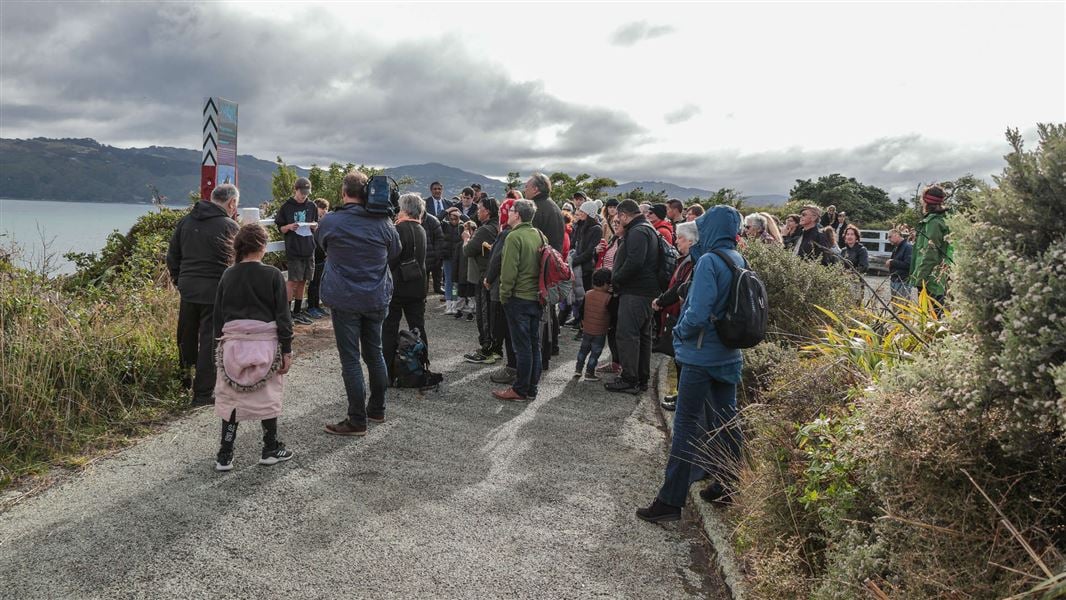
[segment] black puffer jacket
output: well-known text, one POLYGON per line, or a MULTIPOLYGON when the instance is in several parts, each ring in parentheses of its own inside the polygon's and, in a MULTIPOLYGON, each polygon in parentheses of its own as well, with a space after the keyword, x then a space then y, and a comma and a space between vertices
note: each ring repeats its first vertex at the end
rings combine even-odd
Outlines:
POLYGON ((579 267, 585 272, 590 272, 595 264, 596 250, 602 237, 602 227, 593 215, 583 220, 579 221, 572 234, 574 254, 572 262, 574 266, 579 267))
POLYGON ((445 219, 441 221, 442 235, 442 240, 439 255, 442 264, 449 261, 453 264, 453 271, 456 275, 455 280, 458 281, 458 273, 459 251, 462 245, 461 238, 461 233, 462 225, 453 225, 445 219))
POLYGON ((169 243, 166 262, 171 279, 178 287, 182 301, 209 305, 214 303, 219 280, 232 261, 232 240, 239 228, 236 222, 219 206, 209 201, 198 201, 190 212, 178 222, 169 243))
POLYGON ((622 242, 615 256, 612 277, 612 285, 617 295, 635 295, 650 298, 656 298, 660 292, 658 281, 658 235, 644 216, 638 215, 626 226, 622 242))

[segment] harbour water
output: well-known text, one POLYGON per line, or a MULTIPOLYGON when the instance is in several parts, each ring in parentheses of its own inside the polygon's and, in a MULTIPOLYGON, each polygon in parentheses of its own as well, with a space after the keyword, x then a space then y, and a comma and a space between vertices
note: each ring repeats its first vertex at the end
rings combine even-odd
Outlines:
POLYGON ((34 268, 40 266, 45 255, 51 255, 56 270, 52 274, 72 273, 75 266, 62 256, 68 252, 95 252, 101 250, 112 231, 126 233, 140 216, 156 209, 153 205, 137 204, 65 202, 60 201, 0 199, 0 248, 5 252, 14 247, 15 262, 20 266, 34 268))

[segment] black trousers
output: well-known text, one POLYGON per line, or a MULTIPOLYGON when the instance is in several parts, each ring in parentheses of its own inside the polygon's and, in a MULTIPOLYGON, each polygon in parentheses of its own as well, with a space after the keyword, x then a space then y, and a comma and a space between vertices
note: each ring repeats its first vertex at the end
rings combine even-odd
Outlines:
POLYGON ((492 317, 490 311, 490 292, 482 286, 478 286, 475 296, 475 314, 478 333, 479 348, 483 350, 489 349, 492 345, 493 339, 491 327, 492 327, 492 317))
POLYGON ((650 380, 650 370, 653 310, 651 306, 651 297, 624 295, 619 298, 618 322, 616 335, 622 369, 622 379, 633 384, 647 384, 650 380))
POLYGON ((434 291, 443 290, 443 271, 441 263, 428 270, 431 277, 427 278, 427 284, 431 279, 432 283, 432 290, 434 291))
POLYGON ((182 300, 179 306, 177 337, 180 365, 183 370, 195 366, 195 376, 193 380, 193 390, 194 400, 203 401, 212 401, 216 378, 216 370, 214 360, 213 319, 213 305, 188 302, 182 300))
POLYGON ((394 375, 393 366, 398 345, 399 326, 402 318, 406 317, 408 329, 418 329, 427 348, 427 356, 429 351, 428 337, 425 327, 425 306, 427 301, 423 298, 408 300, 394 300, 390 303, 388 313, 383 323, 382 330, 382 349, 389 381, 391 384, 394 375))
MULTIPOLYGON (((222 431, 219 455, 225 454, 232 455, 238 425, 235 414, 236 410, 234 409, 231 414, 230 419, 222 421, 222 431)), ((271 450, 275 449, 277 445, 277 417, 261 420, 263 432, 263 440, 264 448, 271 450)))
POLYGON ((307 309, 320 308, 320 287, 325 265, 325 259, 319 260, 316 256, 315 265, 315 271, 312 279, 308 286, 307 297, 307 309))
POLYGON ((618 318, 618 298, 614 296, 608 304, 608 308, 610 323, 608 331, 608 346, 610 350, 612 363, 620 363, 620 356, 616 339, 618 318))
POLYGON ((490 328, 491 332, 491 344, 489 351, 499 355, 504 353, 504 348, 506 347, 507 366, 514 368, 516 364, 514 360, 514 353, 508 333, 506 316, 504 312, 502 302, 489 300, 489 311, 491 324, 490 328))

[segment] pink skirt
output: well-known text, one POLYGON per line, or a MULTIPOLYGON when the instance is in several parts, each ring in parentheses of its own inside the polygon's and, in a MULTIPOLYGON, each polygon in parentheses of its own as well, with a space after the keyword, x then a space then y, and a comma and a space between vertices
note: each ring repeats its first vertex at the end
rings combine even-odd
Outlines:
POLYGON ((281 364, 281 352, 277 337, 276 323, 253 320, 236 320, 225 323, 222 335, 217 342, 216 355, 217 378, 214 392, 216 414, 224 420, 229 420, 235 411, 236 421, 261 420, 277 417, 282 411, 284 376, 276 373, 281 364))

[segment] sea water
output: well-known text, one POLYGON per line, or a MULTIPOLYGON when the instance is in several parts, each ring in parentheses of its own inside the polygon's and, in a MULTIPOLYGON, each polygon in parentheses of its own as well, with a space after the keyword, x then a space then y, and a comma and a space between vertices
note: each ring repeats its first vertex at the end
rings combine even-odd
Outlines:
POLYGON ((6 253, 15 247, 14 260, 19 267, 38 268, 46 255, 50 255, 55 274, 73 273, 74 264, 62 257, 66 252, 98 252, 104 245, 108 236, 115 230, 125 235, 140 215, 156 210, 155 206, 143 204, 99 203, 0 199, 0 253, 6 253))

